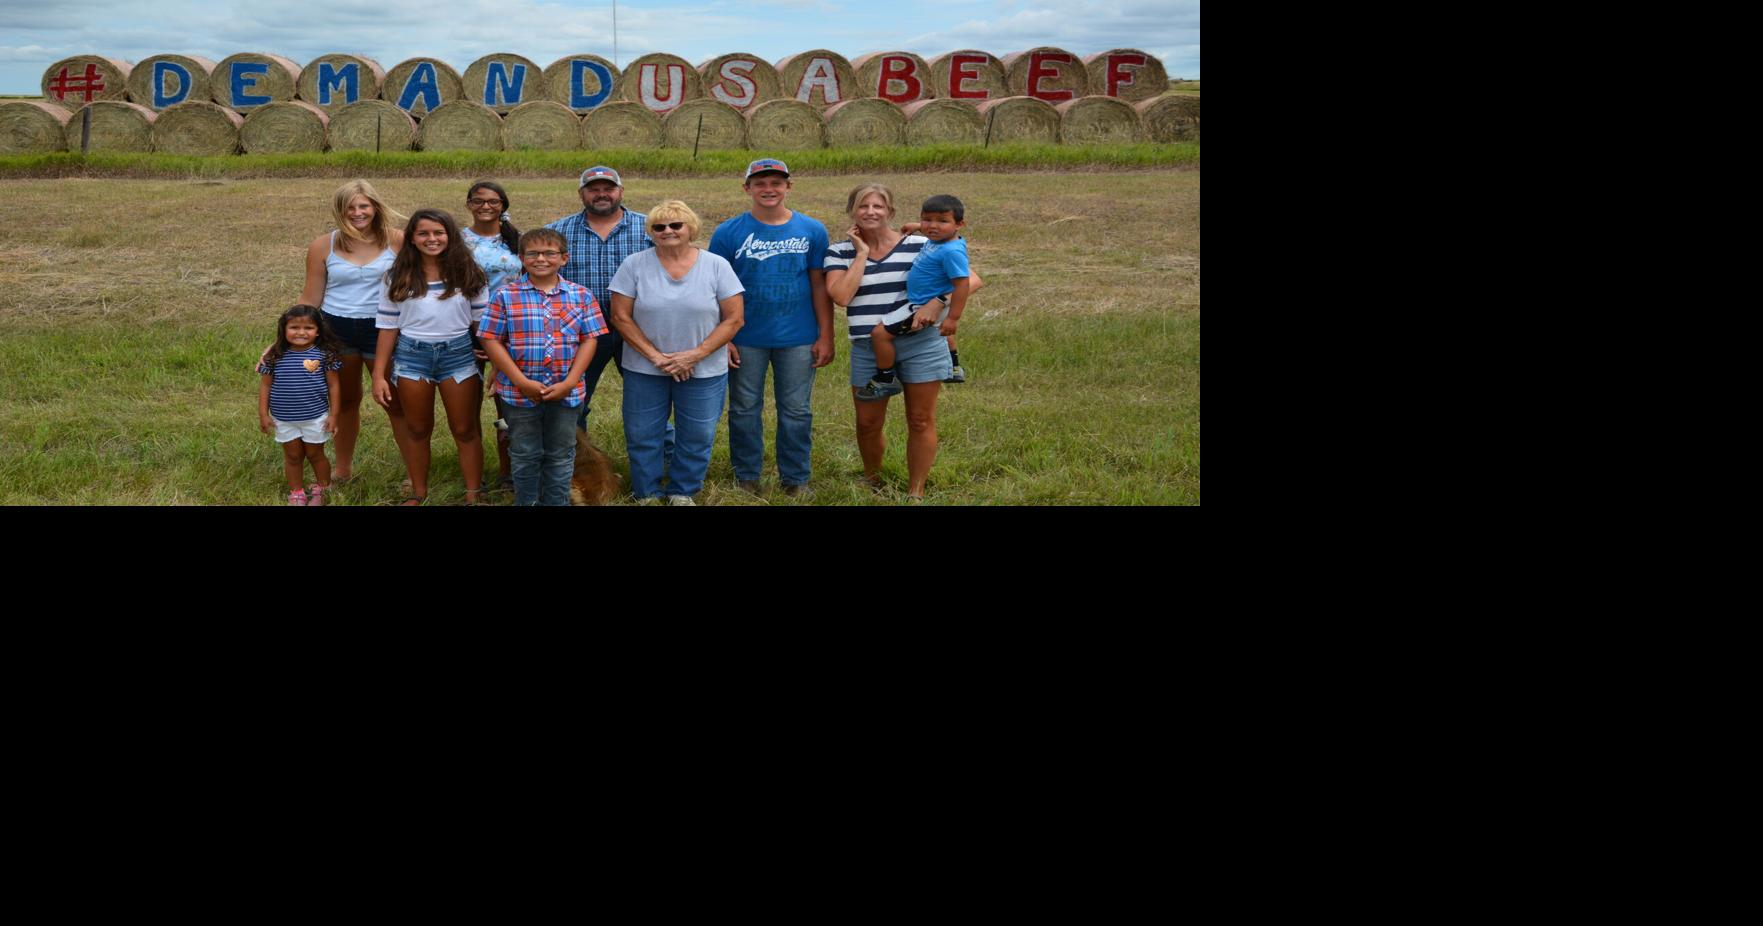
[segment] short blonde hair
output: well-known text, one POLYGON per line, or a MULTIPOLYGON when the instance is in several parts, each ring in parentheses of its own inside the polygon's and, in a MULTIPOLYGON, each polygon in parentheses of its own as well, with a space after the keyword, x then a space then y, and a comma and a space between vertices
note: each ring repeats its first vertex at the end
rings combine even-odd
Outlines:
POLYGON ((894 217, 896 212, 893 194, 889 188, 879 183, 866 183, 858 186, 852 190, 848 196, 847 205, 847 215, 854 218, 856 208, 864 198, 871 194, 878 194, 883 200, 890 218, 894 217))
MULTIPOLYGON (((650 226, 659 223, 671 223, 675 221, 684 221, 689 231, 688 240, 697 238, 701 225, 699 217, 687 204, 676 199, 664 201, 649 210, 647 220, 650 226)), ((653 227, 646 227, 647 234, 653 239, 653 227)))
POLYGON ((338 230, 348 237, 356 240, 367 241, 368 237, 356 231, 346 218, 346 209, 350 201, 357 196, 365 196, 375 208, 375 217, 371 228, 372 242, 384 246, 389 244, 392 229, 406 220, 404 216, 388 208, 373 186, 363 179, 355 179, 344 184, 334 193, 333 210, 335 223, 338 230))

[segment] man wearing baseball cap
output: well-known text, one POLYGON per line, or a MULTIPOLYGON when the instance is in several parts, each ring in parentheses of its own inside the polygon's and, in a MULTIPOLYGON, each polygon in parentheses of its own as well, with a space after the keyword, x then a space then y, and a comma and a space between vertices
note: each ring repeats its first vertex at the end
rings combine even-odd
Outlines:
POLYGON ((763 157, 748 164, 742 186, 754 203, 751 209, 718 225, 707 249, 729 261, 745 288, 745 324, 735 336, 729 351, 729 439, 731 460, 738 486, 749 492, 759 493, 764 445, 762 410, 767 366, 772 369, 778 424, 775 453, 782 492, 793 497, 805 491, 809 481, 812 422, 811 399, 814 371, 834 359, 831 305, 826 292, 822 264, 829 241, 824 224, 785 206, 791 188, 790 171, 783 161, 763 157))
MULTIPOLYGON (((619 172, 602 164, 582 171, 578 190, 584 209, 545 226, 562 233, 568 243, 569 260, 559 273, 564 278, 587 288, 610 318, 609 284, 624 259, 654 245, 645 232, 646 215, 627 210, 622 206, 623 188, 619 172)), ((598 338, 596 353, 582 379, 587 391, 578 418, 578 427, 584 431, 596 386, 608 362, 616 364, 623 340, 615 328, 598 338)))

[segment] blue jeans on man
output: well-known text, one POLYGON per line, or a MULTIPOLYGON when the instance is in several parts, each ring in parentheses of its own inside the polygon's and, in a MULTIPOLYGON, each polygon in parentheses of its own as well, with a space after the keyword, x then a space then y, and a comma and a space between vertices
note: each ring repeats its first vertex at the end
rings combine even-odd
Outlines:
POLYGON ((703 487, 726 392, 728 375, 675 381, 672 377, 624 371, 623 415, 627 454, 630 462, 632 495, 638 499, 668 495, 695 495, 703 487), (663 442, 670 412, 676 422, 676 438, 669 457, 664 454, 663 442), (667 485, 661 485, 665 472, 667 485))
POLYGON ((775 451, 779 480, 782 485, 806 485, 810 477, 810 455, 812 435, 812 390, 814 375, 812 345, 777 348, 739 346, 741 366, 729 369, 729 442, 732 467, 737 481, 759 481, 763 466, 764 446, 763 406, 766 369, 771 368, 778 423, 775 451))
POLYGON ((509 452, 517 506, 566 506, 570 504, 570 489, 575 457, 575 435, 573 425, 577 410, 556 402, 544 402, 532 407, 506 405, 503 419, 508 422, 510 439, 509 452))

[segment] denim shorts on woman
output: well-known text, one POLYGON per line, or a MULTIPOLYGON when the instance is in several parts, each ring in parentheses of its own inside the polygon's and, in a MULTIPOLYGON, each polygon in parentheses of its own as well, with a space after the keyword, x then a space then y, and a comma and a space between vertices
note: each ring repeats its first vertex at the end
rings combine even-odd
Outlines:
POLYGON ((407 379, 438 383, 447 377, 462 383, 468 378, 480 376, 471 336, 465 333, 449 341, 417 341, 400 334, 393 359, 394 379, 407 379))
POLYGON ((359 318, 352 318, 340 316, 327 312, 322 312, 323 318, 337 337, 344 345, 340 353, 345 356, 359 355, 368 360, 374 359, 377 349, 378 330, 375 317, 359 318))
MULTIPOLYGON (((894 342, 896 354, 896 372, 901 382, 913 384, 929 382, 940 382, 951 375, 953 367, 946 339, 933 327, 927 327, 913 334, 897 337, 894 342)), ((850 378, 852 387, 860 387, 868 383, 877 371, 873 349, 869 337, 852 340, 850 378)))

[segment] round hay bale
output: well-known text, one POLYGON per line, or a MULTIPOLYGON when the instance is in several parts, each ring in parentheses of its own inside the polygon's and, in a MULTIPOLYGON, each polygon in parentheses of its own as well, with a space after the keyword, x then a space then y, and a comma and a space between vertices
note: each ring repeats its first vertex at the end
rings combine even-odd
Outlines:
POLYGON ((1130 104, 1115 98, 1096 96, 1087 96, 1054 106, 1060 115, 1060 137, 1065 144, 1105 144, 1138 142, 1142 139, 1141 119, 1137 110, 1130 104))
POLYGON ((824 147, 827 141, 827 125, 819 110, 812 105, 793 100, 776 99, 760 104, 747 113, 747 145, 755 150, 798 150, 824 147))
POLYGON ((330 118, 328 130, 331 151, 409 151, 418 139, 418 124, 407 112, 384 100, 364 100, 337 110, 330 118))
POLYGON ((296 96, 301 68, 294 62, 277 54, 239 53, 225 58, 214 69, 211 80, 212 101, 242 114, 269 103, 293 100, 296 96))
POLYGON ((502 147, 506 150, 536 149, 543 150, 576 150, 582 147, 582 118, 566 105, 550 100, 534 100, 515 107, 502 119, 502 147))
POLYGON ((388 72, 382 85, 381 98, 414 116, 420 118, 448 103, 461 98, 463 83, 458 71, 439 59, 420 57, 401 62, 388 72))
POLYGON ((525 57, 510 53, 497 53, 481 57, 468 66, 462 80, 462 98, 484 104, 503 116, 522 103, 549 99, 543 69, 525 57))
POLYGON ((1006 67, 1009 95, 1025 95, 1057 104, 1074 100, 1089 94, 1089 74, 1082 59, 1070 52, 1056 47, 1044 46, 1006 55, 1003 60, 1006 67))
POLYGON ((848 60, 834 51, 816 49, 787 57, 777 62, 782 97, 812 104, 823 110, 834 104, 859 97, 857 75, 848 60))
POLYGON ((578 114, 585 114, 617 97, 620 73, 613 63, 599 56, 588 54, 577 54, 561 58, 544 69, 543 74, 546 91, 546 98, 566 106, 578 114))
POLYGON ((490 107, 469 100, 459 99, 443 105, 422 120, 420 144, 424 151, 458 150, 500 150, 502 143, 502 118, 490 107))
POLYGON ((827 144, 834 147, 860 145, 905 145, 907 138, 907 118, 898 106, 881 98, 851 99, 826 110, 827 130, 827 144))
POLYGON ((976 103, 989 100, 996 100, 1011 96, 1008 79, 1008 73, 1002 61, 987 52, 969 49, 955 51, 939 56, 930 62, 933 95, 937 98, 968 100, 976 103))
POLYGON ((216 103, 204 101, 189 101, 163 109, 154 121, 152 133, 154 152, 191 156, 215 156, 236 154, 239 147, 239 136, 244 120, 241 115, 216 103))
POLYGON ((88 55, 79 55, 56 61, 45 70, 41 83, 41 89, 44 100, 71 111, 91 102, 102 100, 126 100, 131 66, 119 59, 88 55))
POLYGON ((985 122, 974 105, 959 100, 937 99, 906 104, 900 108, 907 119, 906 134, 907 144, 913 146, 937 144, 982 144, 985 136, 985 122))
POLYGON ((714 99, 728 104, 750 116, 758 105, 782 98, 781 86, 777 70, 773 64, 755 55, 744 53, 729 53, 700 64, 698 70, 702 79, 705 98, 714 99))
MULTIPOLYGON (((89 138, 89 151, 101 151, 146 153, 153 150, 152 129, 158 114, 148 107, 139 104, 119 101, 97 101, 81 108, 92 110, 89 138)), ((77 111, 70 116, 64 132, 67 150, 80 152, 83 116, 77 111)))
POLYGON ((900 105, 933 98, 932 70, 922 57, 910 52, 890 51, 863 55, 851 62, 857 76, 856 94, 860 98, 881 98, 900 105))
POLYGON ((663 117, 663 147, 693 148, 696 139, 697 146, 706 150, 747 148, 747 121, 734 107, 716 100, 699 99, 688 101, 663 117), (702 134, 699 138, 700 115, 702 119, 702 134))
POLYGON ((1200 98, 1177 95, 1164 95, 1132 104, 1140 115, 1145 140, 1158 143, 1181 142, 1200 142, 1200 98))
POLYGON ((326 146, 329 115, 316 105, 302 100, 291 100, 260 106, 247 115, 240 131, 240 144, 246 154, 284 154, 308 152, 322 152, 326 146))
POLYGON ((44 101, 0 101, 0 154, 31 154, 61 151, 65 149, 64 129, 72 114, 63 107, 44 101))
POLYGON ((1131 102, 1135 102, 1160 95, 1168 89, 1168 78, 1162 63, 1156 57, 1135 49, 1115 49, 1086 57, 1084 61, 1089 77, 1089 94, 1114 97, 1131 102))
POLYGON ((989 122, 991 143, 1026 142, 1056 144, 1060 141, 1060 113, 1052 104, 1026 96, 1016 96, 979 103, 977 110, 983 121, 989 122))
POLYGON ((582 131, 583 147, 590 150, 615 149, 647 149, 661 147, 664 135, 662 119, 640 102, 620 100, 604 104, 590 112, 583 120, 582 131))
POLYGON ((150 56, 132 66, 126 83, 129 100, 157 111, 178 103, 192 100, 207 101, 212 99, 212 77, 216 63, 203 57, 172 54, 150 56))
POLYGON ((301 70, 297 84, 298 98, 319 108, 332 117, 345 106, 379 97, 387 73, 375 60, 365 57, 339 53, 323 55, 312 60, 301 70))
POLYGON ((634 101, 642 104, 659 116, 664 116, 685 103, 703 98, 703 80, 697 69, 678 56, 664 53, 651 53, 635 59, 624 69, 617 92, 617 99, 634 101))

